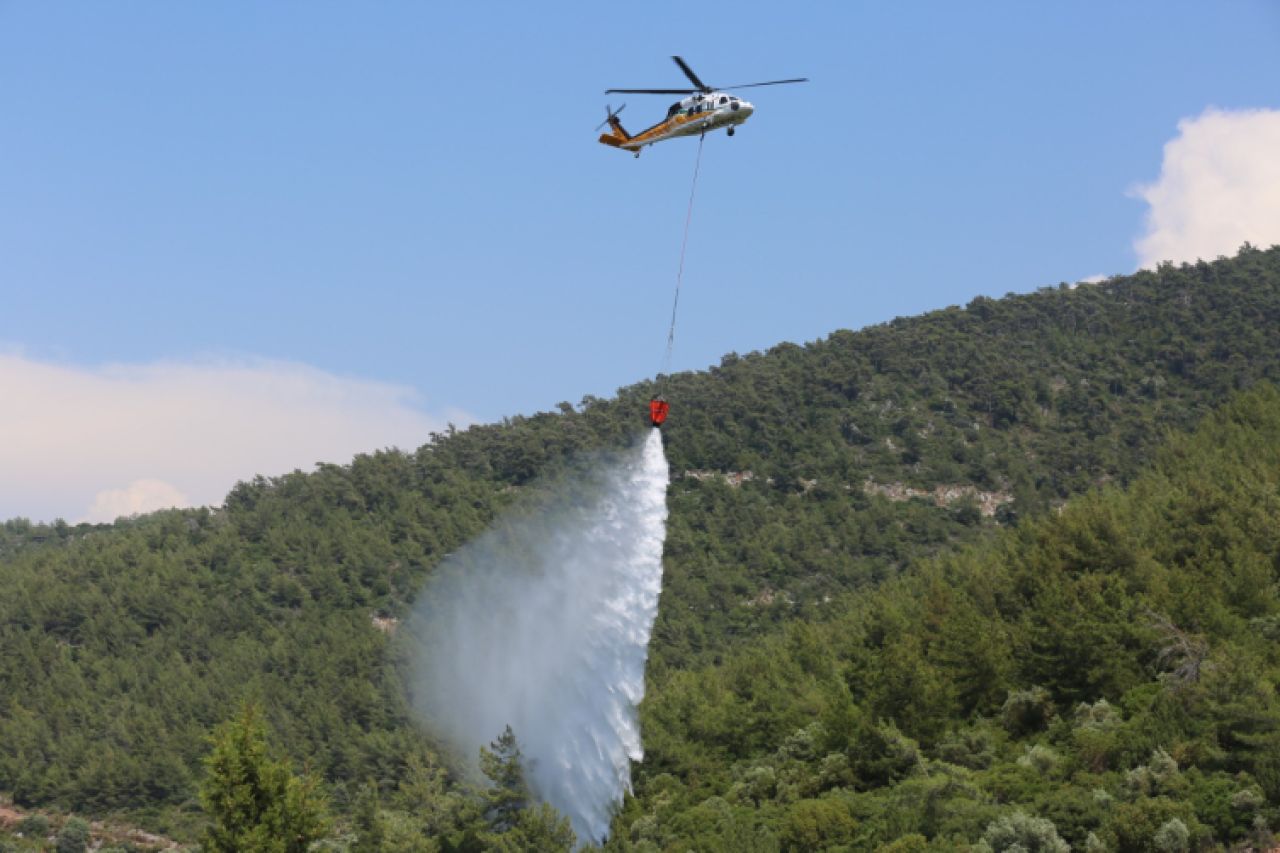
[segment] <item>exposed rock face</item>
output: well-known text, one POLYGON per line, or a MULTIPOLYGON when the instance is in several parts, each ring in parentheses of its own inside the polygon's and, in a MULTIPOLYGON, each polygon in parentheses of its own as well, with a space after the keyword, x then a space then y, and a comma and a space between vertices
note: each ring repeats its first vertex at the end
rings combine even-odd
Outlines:
POLYGON ((700 469, 692 469, 683 471, 683 477, 696 479, 702 481, 719 478, 723 479, 728 485, 736 487, 755 479, 754 473, 750 471, 735 472, 731 471, 725 472, 700 469))
POLYGON ((909 487, 901 483, 878 484, 869 479, 863 483, 863 491, 870 495, 880 495, 892 501, 905 501, 915 498, 923 498, 931 500, 938 506, 948 506, 963 499, 971 497, 976 500, 983 516, 992 517, 1001 505, 1012 502, 1013 496, 1007 492, 999 491, 991 492, 979 490, 975 486, 967 484, 957 484, 939 485, 929 491, 909 487))
MULTIPOLYGON (((906 501, 916 497, 930 500, 940 507, 945 507, 967 498, 973 498, 977 503, 983 516, 992 517, 1000 506, 1014 501, 1012 494, 1004 491, 983 491, 970 484, 941 484, 928 491, 911 487, 899 482, 882 484, 869 479, 862 484, 863 491, 870 495, 879 495, 893 501, 906 501)), ((720 479, 731 487, 738 487, 757 478, 752 471, 720 471, 701 469, 688 469, 683 472, 683 477, 704 481, 720 479)), ((801 479, 800 484, 806 492, 817 486, 818 479, 801 479)), ((851 486, 845 485, 845 490, 853 490, 851 486)))

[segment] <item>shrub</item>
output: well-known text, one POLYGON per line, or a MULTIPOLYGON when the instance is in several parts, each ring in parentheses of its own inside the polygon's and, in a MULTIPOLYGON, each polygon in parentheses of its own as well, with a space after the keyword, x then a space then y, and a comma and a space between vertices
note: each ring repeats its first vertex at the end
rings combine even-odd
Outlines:
POLYGON ((912 833, 900 837, 894 841, 877 849, 877 853, 923 853, 927 850, 929 845, 926 837, 917 833, 912 833))
POLYGON ((1185 853, 1189 847, 1190 833, 1185 823, 1175 817, 1165 822, 1156 833, 1153 840, 1157 848, 1165 853, 1185 853))
POLYGON ((777 789, 777 777, 773 768, 766 766, 756 766, 747 771, 745 775, 746 792, 752 801, 758 804, 762 801, 772 799, 777 789))
MULTIPOLYGON (((1177 802, 1166 797, 1142 798, 1134 803, 1119 803, 1111 811, 1105 831, 1112 836, 1112 848, 1127 853, 1141 853, 1164 850, 1157 842, 1158 834, 1175 819, 1187 829, 1188 837, 1203 830, 1203 826, 1196 821, 1193 810, 1189 804, 1177 802)), ((1176 829, 1169 829, 1165 840, 1175 840, 1176 829)))
POLYGON ((976 727, 964 731, 952 733, 937 746, 937 755, 940 760, 953 764, 975 770, 985 769, 994 763, 996 755, 996 746, 995 739, 989 729, 984 727, 976 727))
POLYGON ((1120 711, 1104 699, 1100 699, 1092 705, 1083 702, 1078 704, 1074 713, 1074 723, 1077 728, 1100 730, 1107 730, 1115 728, 1123 722, 1123 717, 1120 711))
POLYGON ((1230 801, 1233 808, 1247 811, 1251 811, 1259 808, 1265 804, 1265 798, 1257 787, 1250 787, 1238 791, 1233 794, 1230 801))
POLYGON ((66 821, 58 834, 56 844, 56 853, 85 853, 90 839, 90 828, 88 823, 78 817, 72 817, 66 821))
POLYGON ((1169 794, 1177 792, 1184 788, 1182 775, 1179 770, 1177 762, 1164 749, 1156 748, 1152 753, 1148 763, 1134 768, 1126 774, 1126 783, 1133 795, 1151 796, 1159 794, 1169 794))
POLYGON ((830 848, 835 845, 851 843, 854 839, 858 824, 851 814, 846 804, 836 799, 800 800, 790 807, 784 819, 781 835, 784 851, 812 851, 830 848))
POLYGON ((19 825, 19 830, 25 837, 38 838, 43 838, 48 836, 50 829, 50 824, 48 819, 44 814, 35 813, 27 816, 19 825))
POLYGON ((1069 853, 1070 847, 1059 835, 1053 822, 1047 819, 1027 815, 1019 810, 1011 814, 1003 816, 989 824, 982 838, 982 843, 995 853, 1017 850, 1029 853, 1069 853))
POLYGON ((820 754, 819 745, 825 741, 828 737, 821 723, 815 723, 796 731, 786 739, 778 750, 779 758, 789 758, 801 761, 811 761, 820 754))
POLYGON ((1025 690, 1009 691, 1001 710, 1001 719, 1006 729, 1016 736, 1023 735, 1042 730, 1056 714, 1049 692, 1044 687, 1033 686, 1025 690))
POLYGON ((893 723, 881 723, 863 731, 850 749, 850 756, 853 769, 862 787, 872 788, 890 785, 918 771, 923 763, 919 748, 915 741, 904 735, 893 723))
POLYGON ((1031 768, 1044 775, 1052 771, 1056 766, 1059 760, 1057 753, 1052 748, 1037 744, 1027 746, 1024 755, 1018 759, 1018 765, 1031 768))

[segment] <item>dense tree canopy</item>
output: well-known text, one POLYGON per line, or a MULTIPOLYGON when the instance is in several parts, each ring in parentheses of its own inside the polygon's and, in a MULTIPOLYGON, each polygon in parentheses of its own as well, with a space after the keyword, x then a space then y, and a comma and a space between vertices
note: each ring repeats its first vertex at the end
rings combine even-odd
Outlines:
POLYGON ((1207 419, 1193 436, 1174 440, 1129 488, 1105 488, 981 543, 913 565, 903 575, 846 601, 826 620, 792 623, 783 633, 732 651, 717 663, 673 674, 652 691, 643 705, 647 755, 610 847, 617 849, 709 849, 734 826, 767 829, 775 849, 807 850, 831 832, 861 850, 917 836, 923 846, 947 848, 981 839, 998 851, 1018 842, 1026 849, 1168 850, 1180 838, 1189 846, 1266 842, 1280 819, 1280 390, 1266 385, 1240 397, 1207 419), (690 818, 714 806, 723 816, 718 829, 690 818))
MULTIPOLYGON (((619 815, 614 845, 759 849, 1020 838, 1048 819, 1066 842, 1145 850, 1154 837, 1231 840, 1276 824, 1275 659, 1275 481, 1265 479, 1273 392, 1261 389, 1213 417, 1196 438, 1167 444, 1241 391, 1280 378, 1280 250, 1245 249, 1236 257, 954 307, 801 346, 786 344, 665 381, 673 412, 664 430, 673 472, 663 594, 652 646, 637 797, 619 815)), ((194 839, 207 820, 196 799, 209 734, 247 700, 257 703, 280 754, 320 776, 342 826, 374 779, 378 833, 396 850, 429 836, 464 844, 483 804, 447 770, 407 710, 396 625, 436 563, 572 456, 634 440, 654 385, 642 382, 608 399, 436 436, 414 452, 386 451, 235 486, 221 508, 161 512, 100 526, 5 521, 0 538, 0 792, 20 804, 99 814, 124 811, 151 828, 194 839)))

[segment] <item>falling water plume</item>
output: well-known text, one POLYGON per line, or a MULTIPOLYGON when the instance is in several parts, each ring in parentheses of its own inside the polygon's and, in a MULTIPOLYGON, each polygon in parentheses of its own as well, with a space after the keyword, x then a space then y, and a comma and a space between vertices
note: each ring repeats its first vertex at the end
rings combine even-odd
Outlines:
POLYGON ((634 449, 599 458, 531 491, 537 494, 506 512, 486 533, 446 559, 433 575, 417 607, 411 629, 416 643, 414 703, 432 728, 471 761, 510 724, 520 743, 532 792, 570 817, 580 841, 597 841, 607 834, 612 808, 630 786, 631 762, 642 758, 637 708, 644 691, 644 667, 661 584, 668 470, 659 430, 653 429, 634 449))

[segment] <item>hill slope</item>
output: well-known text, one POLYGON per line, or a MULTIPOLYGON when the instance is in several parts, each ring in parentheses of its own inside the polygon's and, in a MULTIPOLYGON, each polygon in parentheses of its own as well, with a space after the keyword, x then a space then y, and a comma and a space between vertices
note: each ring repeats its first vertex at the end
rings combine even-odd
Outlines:
MULTIPOLYGON (((1245 249, 1237 258, 1114 279, 1102 284, 989 300, 762 354, 728 357, 716 369, 671 377, 664 389, 674 408, 666 435, 673 471, 664 591, 652 647, 651 682, 655 697, 684 670, 698 670, 787 625, 837 617, 848 593, 891 578, 910 563, 1044 512, 1099 483, 1128 481, 1172 431, 1187 428, 1238 388, 1280 378, 1280 250, 1245 249)), ((8 524, 0 541, 0 642, 7 652, 0 664, 0 789, 21 802, 95 811, 151 809, 154 828, 179 830, 193 809, 192 792, 206 733, 246 696, 264 699, 278 741, 296 761, 308 760, 331 782, 339 808, 348 802, 347 786, 371 776, 392 786, 434 759, 408 716, 399 678, 394 625, 433 566, 570 454, 631 440, 652 385, 640 384, 560 411, 442 435, 414 453, 381 452, 317 470, 239 484, 219 510, 164 512, 102 528, 8 524)), ((776 733, 761 732, 754 748, 766 748, 776 733)))
POLYGON ((731 652, 721 663, 675 674, 647 695, 642 715, 649 752, 609 849, 814 849, 841 844, 867 850, 915 834, 905 849, 948 848, 978 841, 1004 822, 1027 849, 1051 849, 1054 834, 1082 849, 1169 850, 1156 836, 1174 820, 1191 848, 1242 842, 1265 844, 1280 820, 1280 390, 1265 385, 1214 413, 1192 437, 1179 437, 1129 489, 1104 489, 957 554, 929 560, 862 596, 825 623, 795 623, 783 634, 731 652))

